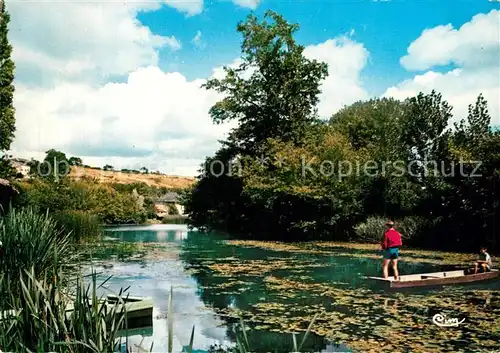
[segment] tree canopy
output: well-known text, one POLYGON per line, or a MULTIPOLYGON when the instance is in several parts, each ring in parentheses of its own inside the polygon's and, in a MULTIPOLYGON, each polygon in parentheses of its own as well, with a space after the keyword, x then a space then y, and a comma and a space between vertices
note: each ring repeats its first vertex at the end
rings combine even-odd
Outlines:
POLYGON ((2 151, 9 150, 15 135, 15 110, 13 105, 14 85, 13 86, 15 65, 11 57, 12 51, 12 47, 8 39, 8 24, 10 21, 10 16, 6 10, 4 1, 0 1, 0 152, 2 151))
POLYGON ((238 127, 233 129, 226 144, 237 153, 256 153, 268 139, 279 135, 283 141, 291 141, 295 143, 301 143, 309 125, 317 119, 316 112, 320 81, 327 76, 327 64, 304 58, 303 53, 304 47, 296 43, 293 35, 299 28, 297 24, 289 24, 276 12, 266 11, 263 21, 259 21, 254 15, 250 15, 246 21, 238 24, 237 30, 243 37, 241 62, 237 68, 224 67, 225 77, 221 79, 215 77, 209 80, 203 87, 225 94, 224 98, 211 107, 210 114, 215 124, 237 119, 238 127))
POLYGON ((261 21, 252 14, 236 28, 243 37, 241 63, 237 68, 225 67, 225 77, 210 79, 204 87, 223 93, 223 98, 209 110, 215 124, 235 119, 238 123, 218 151, 204 162, 197 183, 184 196, 185 209, 192 225, 204 229, 217 229, 252 238, 291 240, 323 239, 344 240, 358 239, 360 229, 369 230, 378 238, 383 228, 372 229, 373 218, 395 218, 409 233, 405 243, 418 246, 475 251, 481 245, 498 246, 498 186, 500 175, 499 149, 500 133, 491 129, 487 103, 481 94, 470 107, 468 116, 452 126, 452 108, 438 92, 420 93, 403 101, 387 98, 380 98, 354 103, 334 114, 328 122, 319 120, 316 112, 321 80, 327 76, 327 64, 304 58, 302 47, 293 38, 299 26, 287 22, 279 15, 269 10, 261 21))

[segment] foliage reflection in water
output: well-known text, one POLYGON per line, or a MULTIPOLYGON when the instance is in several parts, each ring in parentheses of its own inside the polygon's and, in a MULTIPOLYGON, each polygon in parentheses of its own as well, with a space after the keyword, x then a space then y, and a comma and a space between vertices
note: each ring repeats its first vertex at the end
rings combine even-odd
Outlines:
MULTIPOLYGON (((498 281, 462 286, 451 286, 438 289, 423 289, 400 292, 384 292, 363 278, 378 274, 380 263, 378 251, 374 245, 323 243, 289 244, 232 241, 219 234, 203 234, 189 231, 183 225, 164 225, 160 226, 115 228, 106 233, 108 237, 120 240, 111 243, 128 243, 139 248, 141 255, 130 261, 117 261, 113 268, 106 268, 105 275, 114 274, 112 287, 131 285, 131 291, 141 295, 152 295, 155 299, 155 324, 151 338, 157 350, 165 342, 166 324, 163 316, 167 308, 168 289, 172 283, 174 288, 176 324, 179 347, 188 343, 192 324, 196 324, 195 348, 204 349, 214 344, 230 344, 235 342, 234 327, 241 315, 250 328, 249 339, 253 350, 288 352, 293 345, 291 332, 304 332, 315 314, 319 314, 305 347, 309 351, 351 351, 367 352, 371 351, 436 352, 450 351, 465 352, 495 349, 500 338, 500 287, 498 281), (441 328, 432 323, 432 316, 437 313, 467 319, 459 327, 448 329, 441 328), (329 340, 340 345, 327 345, 329 340)), ((403 250, 400 273, 413 273, 444 270, 471 261, 474 256, 443 253, 403 250)))

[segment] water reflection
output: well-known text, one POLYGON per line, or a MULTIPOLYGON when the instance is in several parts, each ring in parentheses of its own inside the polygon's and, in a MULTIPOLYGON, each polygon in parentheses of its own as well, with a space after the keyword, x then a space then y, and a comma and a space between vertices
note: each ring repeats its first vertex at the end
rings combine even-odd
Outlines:
POLYGON ((168 310, 170 287, 173 286, 174 302, 174 326, 175 330, 174 345, 174 350, 180 352, 189 342, 192 326, 196 326, 195 336, 196 348, 207 350, 213 344, 231 344, 226 338, 226 330, 223 326, 224 322, 219 319, 214 313, 207 309, 196 293, 197 284, 189 275, 185 274, 180 263, 170 260, 147 264, 145 268, 138 263, 127 263, 118 265, 106 270, 105 275, 101 276, 102 281, 108 275, 114 276, 106 284, 106 290, 115 293, 124 287, 130 286, 129 294, 135 296, 149 296, 154 298, 153 327, 149 329, 135 330, 130 344, 138 344, 141 340, 141 336, 145 336, 143 343, 146 348, 154 342, 155 351, 166 351, 167 343, 167 327, 166 318, 168 310))
POLYGON ((106 228, 107 237, 119 240, 125 242, 134 242, 149 243, 162 242, 177 243, 179 244, 188 237, 188 231, 186 226, 181 224, 161 224, 163 225, 139 226, 130 226, 110 227, 106 228))
MULTIPOLYGON (((210 253, 215 258, 226 255, 236 255, 234 251, 219 247, 222 236, 202 237, 194 231, 188 231, 185 225, 157 225, 148 227, 127 226, 109 228, 106 236, 121 242, 144 243, 166 243, 179 245, 178 250, 185 254, 185 260, 179 261, 172 257, 143 263, 127 262, 117 262, 110 268, 101 267, 95 269, 104 274, 100 277, 114 276, 106 283, 106 290, 116 292, 123 287, 130 286, 130 295, 139 296, 150 296, 154 298, 153 327, 133 330, 129 345, 137 344, 143 340, 143 346, 147 348, 154 342, 154 351, 167 351, 167 327, 166 316, 168 309, 169 292, 172 285, 174 296, 174 351, 181 351, 189 342, 192 326, 195 325, 195 348, 201 352, 207 352, 211 346, 232 346, 235 342, 239 325, 237 320, 219 316, 216 312, 217 309, 230 308, 249 309, 247 302, 237 295, 219 295, 220 290, 212 290, 206 286, 200 285, 200 279, 204 276, 203 271, 195 275, 189 270, 196 268, 196 258, 203 260, 206 258, 199 255, 210 253), (188 259, 193 260, 189 263, 184 261, 188 259), (191 247, 193 239, 196 245, 191 247)), ((263 352, 272 350, 278 352, 292 352, 293 342, 292 335, 262 330, 248 332, 249 343, 253 351, 263 352)), ((342 344, 330 344, 323 338, 311 333, 304 345, 305 351, 326 352, 351 352, 342 344)), ((211 276, 207 276, 208 282, 216 283, 211 276)), ((298 342, 303 338, 299 335, 298 342)))
MULTIPOLYGON (((155 301, 155 318, 151 335, 144 342, 154 342, 155 351, 166 351, 166 315, 170 285, 174 290, 176 351, 188 343, 192 325, 196 325, 195 348, 206 351, 213 344, 222 345, 234 343, 236 338, 235 328, 238 321, 236 312, 240 312, 252 329, 248 337, 253 351, 290 352, 293 345, 292 333, 307 327, 314 313, 322 312, 315 327, 319 335, 310 335, 306 343, 306 349, 317 352, 349 352, 348 348, 341 344, 335 345, 322 337, 329 336, 340 342, 348 341, 352 349, 358 351, 368 351, 376 347, 381 351, 424 351, 429 352, 460 351, 464 346, 474 350, 482 345, 494 348, 494 342, 500 341, 500 335, 491 325, 500 317, 499 282, 446 287, 442 289, 419 288, 397 293, 386 292, 364 277, 380 275, 380 259, 373 258, 373 250, 357 250, 346 248, 330 248, 331 254, 322 255, 287 251, 272 251, 256 247, 233 246, 223 242, 226 238, 219 234, 203 234, 188 230, 185 225, 162 225, 146 227, 120 227, 111 229, 107 235, 121 242, 151 244, 153 249, 156 243, 169 244, 168 251, 178 253, 178 257, 164 255, 149 259, 142 264, 122 262, 104 271, 115 276, 109 285, 115 289, 131 284, 132 295, 152 296, 155 301), (471 324, 454 331, 437 331, 431 320, 433 314, 453 310, 460 317, 466 317, 471 324), (459 341, 453 338, 457 335, 466 337, 459 341)), ((446 266, 404 261, 400 263, 400 274, 445 270, 446 266)), ((426 254, 414 254, 421 257, 426 254)))

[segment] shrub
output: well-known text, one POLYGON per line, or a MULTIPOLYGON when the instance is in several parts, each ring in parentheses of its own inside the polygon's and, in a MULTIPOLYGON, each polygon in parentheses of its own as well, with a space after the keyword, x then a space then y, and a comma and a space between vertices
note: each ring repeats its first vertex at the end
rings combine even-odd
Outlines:
POLYGON ((171 215, 178 215, 180 214, 178 209, 177 209, 176 205, 175 205, 171 203, 169 203, 167 207, 168 207, 168 214, 171 215))
POLYGON ((96 215, 91 214, 86 211, 74 210, 72 211, 63 211, 54 215, 55 220, 59 223, 66 232, 71 232, 71 238, 77 242, 93 240, 97 239, 102 235, 103 227, 100 218, 96 215))
POLYGON ((35 178, 28 181, 17 183, 21 193, 20 201, 19 204, 32 206, 42 211, 56 212, 74 208, 75 204, 81 203, 81 199, 78 194, 77 190, 71 187, 71 182, 65 179, 58 183, 35 178))
POLYGON ((95 180, 88 178, 83 178, 79 181, 66 179, 56 183, 36 179, 25 182, 19 183, 22 195, 19 198, 19 203, 36 207, 42 211, 49 211, 53 215, 76 211, 85 211, 98 217, 101 223, 113 224, 126 223, 143 223, 146 219, 146 211, 143 206, 141 197, 131 192, 119 192, 109 185, 103 184, 95 180))
POLYGON ((162 223, 165 224, 186 224, 186 216, 178 215, 166 215, 166 216, 162 218, 162 223))
POLYGON ((11 161, 4 155, 0 157, 0 178, 5 178, 9 179, 17 176, 17 174, 18 174, 16 170, 12 165, 11 161))
MULTIPOLYGON (((367 220, 355 226, 355 232, 359 240, 373 242, 380 242, 386 228, 385 225, 388 219, 377 216, 367 217, 367 220)), ((402 234, 403 240, 412 240, 418 236, 426 223, 425 219, 421 217, 415 217, 411 216, 395 220, 395 228, 402 234)))

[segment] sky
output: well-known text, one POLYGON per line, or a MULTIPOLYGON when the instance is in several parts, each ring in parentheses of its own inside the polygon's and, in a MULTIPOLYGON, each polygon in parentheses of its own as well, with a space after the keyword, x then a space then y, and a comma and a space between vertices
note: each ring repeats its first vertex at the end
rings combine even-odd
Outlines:
POLYGON ((217 150, 219 142, 235 124, 213 125, 207 110, 220 98, 218 93, 200 88, 207 78, 221 76, 223 65, 237 65, 242 37, 235 29, 251 12, 260 17, 269 9, 280 13, 288 22, 300 24, 295 39, 305 47, 304 55, 328 63, 330 75, 322 82, 319 109, 321 118, 327 118, 347 104, 376 97, 391 97, 402 99, 435 89, 453 106, 454 121, 466 117, 468 107, 481 92, 488 101, 493 125, 500 125, 500 2, 491 0, 421 0, 417 1, 379 0, 219 0, 151 0, 147 1, 107 0, 70 1, 58 0, 5 0, 11 19, 9 30, 16 70, 14 105, 16 109, 16 138, 9 153, 17 157, 43 159, 44 151, 53 148, 83 159, 84 164, 95 166, 113 165, 115 169, 144 167, 169 174, 195 176, 203 159, 217 150))

